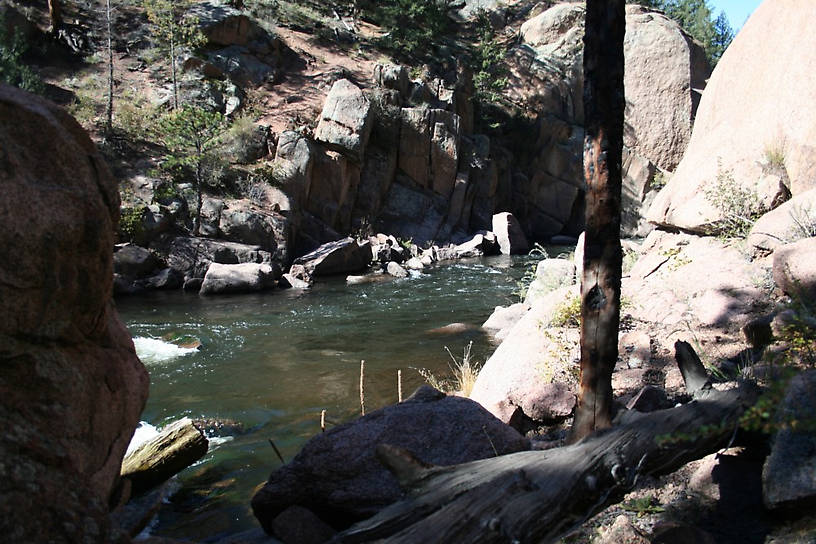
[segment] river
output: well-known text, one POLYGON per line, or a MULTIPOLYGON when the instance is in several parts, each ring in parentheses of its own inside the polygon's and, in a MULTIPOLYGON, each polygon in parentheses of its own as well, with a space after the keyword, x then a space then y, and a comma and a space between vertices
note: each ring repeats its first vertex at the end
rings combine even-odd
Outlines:
POLYGON ((152 534, 208 542, 257 526, 249 505, 254 490, 280 463, 268 440, 272 440, 287 461, 318 431, 321 410, 326 410, 330 425, 351 420, 360 412, 359 383, 360 360, 365 360, 365 400, 367 412, 397 401, 397 369, 401 370, 405 397, 425 381, 415 369, 427 369, 438 376, 450 375, 447 347, 460 358, 464 347, 473 340, 473 359, 482 364, 495 347, 478 329, 452 335, 435 334, 428 331, 455 322, 478 326, 489 316, 495 306, 517 302, 518 281, 535 260, 528 257, 492 257, 443 264, 405 278, 350 286, 340 279, 318 283, 310 290, 214 297, 178 292, 156 292, 117 300, 118 311, 136 340, 139 352, 151 375, 150 396, 142 418, 147 424, 159 427, 182 416, 231 419, 243 426, 242 432, 214 435, 210 451, 202 461, 180 474, 173 493, 151 530, 152 534), (202 340, 202 349, 185 352, 167 344, 149 341, 170 334, 190 335, 202 340))

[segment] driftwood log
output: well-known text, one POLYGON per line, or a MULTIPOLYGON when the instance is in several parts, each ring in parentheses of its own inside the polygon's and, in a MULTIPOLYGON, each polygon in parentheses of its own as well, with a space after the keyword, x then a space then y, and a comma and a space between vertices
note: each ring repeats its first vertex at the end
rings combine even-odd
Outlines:
POLYGON ((139 495, 157 486, 204 456, 208 450, 208 440, 189 418, 183 418, 165 427, 159 435, 141 445, 124 459, 120 474, 131 481, 133 495, 139 495))
MULTIPOLYGON (((728 445, 738 425, 739 417, 756 400, 756 388, 747 383, 726 392, 702 387, 698 378, 691 383, 695 400, 682 406, 650 413, 624 411, 610 428, 597 432, 570 446, 544 451, 529 451, 448 467, 435 467, 422 464, 408 452, 384 445, 377 450, 381 460, 394 473, 410 496, 336 536, 332 542, 345 543, 384 541, 391 543, 543 543, 554 542, 606 507, 620 501, 641 475, 670 473, 688 462, 702 457, 728 445)), ((696 357, 689 357, 687 343, 678 343, 678 365, 695 369, 682 375, 698 375, 701 365, 696 357)))

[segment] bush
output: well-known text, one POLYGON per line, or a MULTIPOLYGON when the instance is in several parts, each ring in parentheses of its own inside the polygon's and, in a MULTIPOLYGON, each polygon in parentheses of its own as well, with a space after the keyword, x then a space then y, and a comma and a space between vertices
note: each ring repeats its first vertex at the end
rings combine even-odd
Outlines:
POLYGON ((447 30, 449 21, 447 14, 449 0, 385 0, 369 10, 368 15, 387 30, 387 35, 381 38, 381 46, 396 50, 400 54, 423 58, 431 55, 431 46, 447 30))
POLYGON ((13 34, 9 35, 7 23, 4 16, 0 15, 0 81, 34 93, 41 93, 44 89, 44 84, 33 70, 22 61, 22 57, 29 48, 23 35, 19 30, 15 30, 13 34))
POLYGON ((724 217, 711 227, 711 231, 726 239, 738 239, 745 238, 753 225, 765 210, 756 191, 742 186, 735 181, 732 172, 719 170, 714 184, 704 190, 705 197, 724 217))
POLYGON ((549 324, 554 327, 560 327, 575 328, 580 327, 581 319, 581 297, 578 295, 571 295, 554 309, 553 315, 549 324))
POLYGON ((479 41, 473 54, 472 67, 474 75, 473 79, 476 90, 477 99, 484 102, 495 103, 501 99, 502 92, 507 85, 509 71, 504 61, 505 55, 505 49, 496 41, 496 37, 488 16, 484 10, 479 10, 476 21, 476 27, 479 37, 479 41))
POLYGON ((138 205, 131 207, 123 207, 120 212, 119 231, 121 239, 126 241, 133 242, 140 238, 144 233, 144 215, 147 207, 143 205, 138 205))

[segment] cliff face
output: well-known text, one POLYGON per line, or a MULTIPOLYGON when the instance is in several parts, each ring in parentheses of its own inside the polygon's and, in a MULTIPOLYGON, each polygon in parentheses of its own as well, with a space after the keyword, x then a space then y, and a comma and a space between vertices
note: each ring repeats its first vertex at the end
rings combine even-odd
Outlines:
POLYGON ((106 165, 83 129, 66 113, 49 102, 8 86, 0 86, 0 298, 4 307, 0 319, 0 445, 0 533, 13 542, 116 542, 107 518, 108 504, 117 482, 121 461, 147 397, 148 375, 112 305, 112 248, 119 207, 118 189, 106 165))

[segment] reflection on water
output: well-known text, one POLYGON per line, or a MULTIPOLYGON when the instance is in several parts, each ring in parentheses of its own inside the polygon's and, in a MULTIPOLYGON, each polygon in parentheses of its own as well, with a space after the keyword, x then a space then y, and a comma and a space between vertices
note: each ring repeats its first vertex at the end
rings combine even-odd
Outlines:
MULTIPOLYGON (((248 506, 254 488, 280 464, 267 440, 271 438, 289 461, 307 439, 319 431, 319 412, 326 408, 330 422, 350 421, 359 411, 359 360, 366 360, 366 404, 367 412, 397 401, 397 369, 402 369, 405 396, 422 383, 422 378, 411 368, 426 368, 437 374, 447 373, 449 359, 444 347, 459 355, 467 342, 474 339, 473 358, 482 363, 493 349, 481 333, 473 330, 447 336, 426 332, 453 322, 480 325, 496 306, 515 302, 516 283, 531 261, 526 258, 494 257, 439 266, 405 279, 346 286, 342 280, 331 281, 307 291, 278 291, 262 294, 204 298, 187 292, 157 293, 117 300, 118 309, 133 336, 153 349, 144 361, 151 374, 150 397, 142 419, 158 427, 182 416, 229 419, 241 422, 247 431, 209 453, 203 462, 182 473, 183 487, 163 513, 154 533, 208 542, 257 525, 248 506), (159 355, 169 349, 147 341, 167 335, 191 335, 201 340, 202 348, 163 360, 159 355)), ((186 349, 163 342, 176 350, 186 349)))

